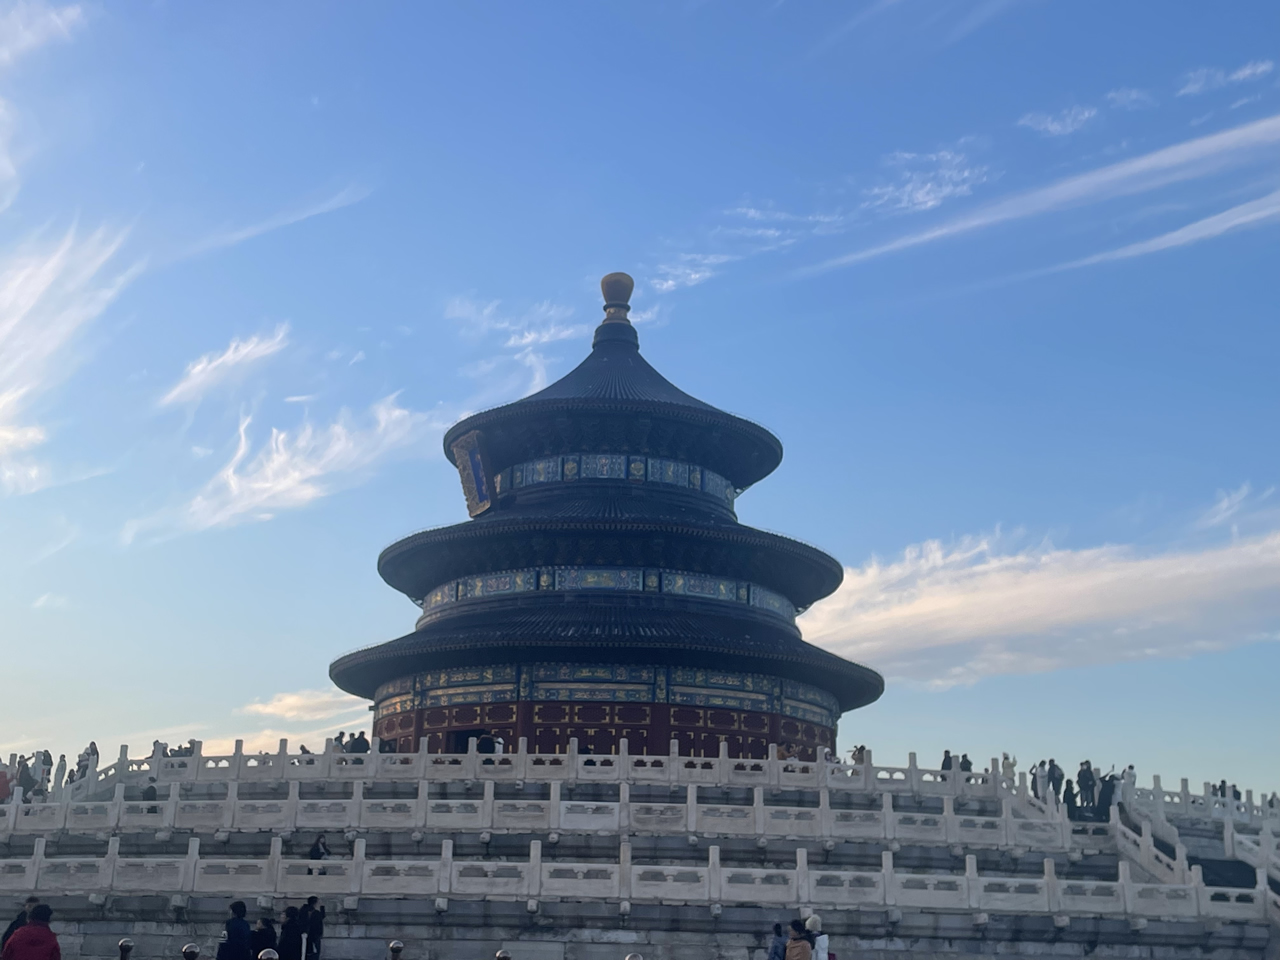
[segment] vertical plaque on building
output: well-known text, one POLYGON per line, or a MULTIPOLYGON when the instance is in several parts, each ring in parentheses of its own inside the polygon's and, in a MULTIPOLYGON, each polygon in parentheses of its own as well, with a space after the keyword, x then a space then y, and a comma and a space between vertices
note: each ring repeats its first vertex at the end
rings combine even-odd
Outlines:
POLYGON ((489 472, 482 445, 482 437, 480 431, 473 430, 460 437, 453 443, 451 448, 460 477, 466 500, 469 515, 473 518, 483 513, 492 506, 492 492, 489 481, 489 472))

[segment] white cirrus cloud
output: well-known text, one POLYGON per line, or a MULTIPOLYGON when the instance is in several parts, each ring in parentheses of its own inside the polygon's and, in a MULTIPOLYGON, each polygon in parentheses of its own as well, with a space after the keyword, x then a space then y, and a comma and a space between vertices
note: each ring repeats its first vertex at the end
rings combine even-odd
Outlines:
POLYGON ((0 13, 0 65, 9 66, 22 56, 53 41, 69 39, 74 31, 84 26, 86 18, 82 5, 74 4, 59 7, 34 0, 21 0, 9 5, 0 13))
POLYGON ((928 229, 908 234, 890 241, 830 259, 797 272, 803 275, 850 265, 988 227, 1118 197, 1142 193, 1176 183, 1207 176, 1238 165, 1274 155, 1280 142, 1280 115, 1274 115, 1241 126, 1183 142, 1002 199, 928 229))
POLYGON ((65 378, 77 363, 70 350, 78 333, 107 308, 142 270, 142 263, 115 269, 111 265, 127 234, 101 229, 83 237, 74 226, 59 238, 51 238, 42 233, 34 234, 0 255, 0 494, 33 492, 53 481, 53 472, 48 464, 32 458, 29 451, 47 441, 46 428, 32 421, 31 407, 37 398, 65 378))
POLYGON ((48 592, 41 595, 34 600, 32 604, 32 609, 51 609, 63 607, 68 603, 68 598, 58 594, 48 592))
POLYGON ((280 511, 300 508, 366 478, 372 467, 393 451, 421 441, 428 432, 445 428, 442 419, 400 407, 395 393, 375 403, 360 421, 344 409, 333 423, 318 429, 307 422, 293 432, 272 428, 269 441, 255 452, 250 437, 251 416, 241 417, 235 454, 192 499, 177 509, 163 511, 149 518, 130 521, 122 530, 122 541, 130 544, 141 532, 154 531, 169 535, 268 520, 280 511))
POLYGON ((949 545, 934 540, 910 547, 893 563, 872 559, 859 568, 846 568, 844 583, 833 596, 815 605, 800 620, 807 639, 833 652, 876 667, 892 678, 944 688, 994 675, 1045 672, 1064 668, 1156 658, 1182 657, 1280 637, 1280 531, 1203 548, 1145 552, 1129 546, 1110 545, 1078 550, 1058 549, 1049 544, 1018 550, 1003 550, 998 537, 971 537, 949 545))
POLYGON ((1149 93, 1140 89, 1121 87, 1107 92, 1104 97, 1113 108, 1135 110, 1155 106, 1156 102, 1153 96, 1149 93))
POLYGON ((950 198, 970 195, 975 187, 987 181, 989 176, 988 167, 971 162, 965 153, 957 148, 946 148, 930 153, 897 151, 884 157, 884 165, 896 172, 893 182, 865 190, 865 207, 898 212, 917 212, 934 209, 950 198))
POLYGON ((1234 231, 1280 222, 1280 190, 1254 200, 1249 201, 1148 240, 1136 242, 1120 248, 1096 254, 1058 266, 1047 272, 1069 269, 1152 254, 1218 237, 1234 231))
POLYGON ((729 254, 703 254, 685 253, 679 255, 675 260, 659 265, 656 269, 657 276, 650 279, 650 285, 659 292, 667 293, 681 288, 695 286, 707 281, 716 275, 718 267, 738 259, 738 256, 729 254))
POLYGON ((1177 91, 1178 96, 1198 95, 1233 84, 1258 80, 1270 74, 1275 67, 1272 60, 1255 60, 1244 64, 1231 73, 1219 68, 1200 68, 1186 74, 1181 87, 1177 91))
POLYGON ((1018 124, 1048 136, 1064 136, 1079 130, 1098 113, 1095 107, 1073 106, 1054 115, 1039 112, 1027 113, 1018 120, 1018 124))
POLYGON ((350 185, 318 203, 292 208, 245 227, 223 229, 212 234, 199 241, 181 253, 179 257, 191 257, 219 249, 227 248, 276 230, 359 203, 371 194, 371 189, 360 185, 350 185))
POLYGON ((250 364, 280 351, 288 345, 289 324, 280 324, 271 335, 254 335, 246 339, 234 338, 225 350, 219 353, 211 352, 203 355, 188 365, 182 378, 158 401, 162 406, 199 401, 209 389, 224 382, 250 364))
POLYGON ((313 721, 328 720, 343 717, 354 712, 367 712, 369 701, 335 689, 323 690, 305 690, 277 693, 265 702, 253 702, 238 708, 237 712, 243 714, 276 717, 289 721, 313 721))

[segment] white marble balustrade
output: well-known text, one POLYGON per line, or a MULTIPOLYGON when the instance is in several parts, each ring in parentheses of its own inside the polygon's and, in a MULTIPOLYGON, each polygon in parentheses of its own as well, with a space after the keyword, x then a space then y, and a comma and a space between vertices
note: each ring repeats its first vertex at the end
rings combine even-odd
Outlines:
POLYGON ((1073 824, 1060 817, 1037 820, 1018 815, 1017 799, 1010 794, 1000 800, 1001 816, 986 817, 954 812, 955 797, 940 797, 941 812, 931 813, 894 810, 895 793, 869 794, 835 785, 817 788, 817 806, 790 806, 777 803, 778 788, 752 787, 750 805, 697 801, 698 786, 688 785, 682 801, 631 801, 632 783, 617 784, 618 800, 563 800, 565 784, 557 779, 546 785, 547 799, 500 799, 495 780, 481 780, 479 796, 463 799, 431 796, 433 780, 418 781, 416 799, 365 799, 365 781, 352 781, 350 798, 303 799, 301 781, 287 781, 287 796, 276 799, 238 799, 240 781, 228 782, 226 800, 184 799, 177 784, 169 785, 170 798, 151 801, 125 800, 126 785, 117 783, 112 800, 17 804, 3 810, 0 834, 50 836, 62 831, 80 834, 179 831, 214 832, 221 830, 242 832, 455 831, 692 834, 711 836, 879 840, 994 848, 1021 847, 1044 851, 1067 850, 1073 846, 1073 824))
POLYGON ((771 904, 791 908, 808 905, 830 909, 901 906, 942 911, 970 910, 1021 913, 1261 920, 1276 900, 1261 881, 1256 889, 1205 888, 1196 869, 1184 884, 1134 884, 1123 861, 1118 881, 1063 880, 1056 877, 1053 860, 1046 858, 1042 876, 1006 877, 979 875, 973 855, 967 856, 965 874, 899 873, 886 850, 879 870, 841 870, 809 865, 805 849, 797 849, 794 866, 768 868, 722 865, 719 846, 710 846, 705 862, 682 864, 632 864, 629 844, 623 841, 617 862, 581 863, 543 860, 541 843, 531 842, 527 861, 455 861, 450 841, 444 841, 439 858, 418 860, 369 860, 362 840, 356 840, 351 860, 314 861, 285 859, 277 837, 266 860, 201 858, 198 840, 191 840, 185 857, 135 858, 120 856, 117 838, 111 841, 105 858, 46 858, 44 840, 40 838, 30 859, 5 861, 0 868, 0 893, 217 895, 299 897, 321 895, 395 898, 580 899, 697 904, 771 904))

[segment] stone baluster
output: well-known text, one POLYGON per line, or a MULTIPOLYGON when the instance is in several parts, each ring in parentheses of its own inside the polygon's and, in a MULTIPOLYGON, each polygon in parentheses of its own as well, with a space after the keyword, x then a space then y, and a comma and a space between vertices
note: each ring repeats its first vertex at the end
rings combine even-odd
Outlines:
POLYGON ((441 845, 438 891, 441 896, 451 893, 453 861, 453 841, 449 839, 444 839, 441 845))
POLYGON ((364 790, 365 784, 363 780, 355 780, 352 785, 352 800, 347 804, 346 829, 356 829, 363 825, 364 790))
POLYGON ((283 838, 275 836, 271 839, 265 874, 271 891, 278 891, 282 885, 283 838))
POLYGON ((528 897, 538 897, 541 891, 542 873, 542 845, 540 840, 531 840, 529 847, 529 861, 524 893, 528 897))
POLYGON ((874 789, 875 785, 876 777, 871 748, 867 747, 864 751, 863 762, 862 766, 863 772, 863 784, 865 789, 874 789))
POLYGON ((363 881, 366 856, 366 839, 362 837, 354 840, 350 882, 348 888, 348 892, 353 895, 357 895, 361 892, 363 881))
MULTIPOLYGON (((417 798, 415 802, 413 826, 416 832, 423 831, 426 826, 428 810, 430 799, 430 783, 426 778, 418 780, 417 798)), ((427 768, 423 769, 424 774, 427 768)))
POLYGON ((764 800, 764 788, 756 785, 753 789, 752 799, 754 831, 757 837, 764 837, 766 825, 766 814, 764 800))
POLYGON ((125 788, 125 783, 117 782, 114 787, 113 794, 108 810, 108 827, 114 830, 119 827, 123 813, 125 788))
POLYGON ((954 812, 954 796, 943 796, 943 818, 944 836, 947 842, 954 843, 959 842, 959 827, 958 820, 954 812))
POLYGON ((975 909, 980 906, 981 898, 981 889, 978 874, 976 856, 971 854, 965 856, 965 884, 968 906, 975 909))
POLYGON ((561 789, 562 785, 560 781, 555 780, 550 783, 549 815, 550 819, 550 829, 554 831, 559 829, 561 824, 561 789))
POLYGON ((570 779, 576 782, 580 770, 579 759, 579 742, 577 737, 570 737, 567 752, 567 761, 570 779))
POLYGON ((495 782, 491 780, 484 780, 482 786, 483 793, 481 804, 481 826, 487 830, 492 829, 494 824, 495 792, 495 782))
POLYGON ((223 805, 221 826, 223 830, 229 830, 233 828, 238 804, 238 783, 235 779, 227 782, 228 793, 223 805))
POLYGON ((1061 909, 1061 901, 1059 884, 1056 875, 1056 861, 1052 858, 1045 858, 1043 862, 1047 904, 1047 909, 1051 912, 1055 912, 1061 909))
POLYGON ((278 749, 274 764, 274 772, 276 777, 283 779, 287 774, 289 767, 288 738, 281 738, 278 743, 278 749))
POLYGON ((1191 795, 1189 789, 1189 782, 1188 778, 1181 778, 1180 785, 1180 799, 1181 811, 1184 815, 1191 813, 1191 795))
POLYGON ((911 793, 918 794, 921 792, 921 784, 920 773, 917 762, 917 756, 915 752, 910 752, 908 756, 908 769, 907 784, 911 793))
POLYGON ((999 758, 992 757, 990 763, 988 785, 988 794, 994 797, 999 796, 999 785, 1001 774, 1000 762, 999 758))
POLYGON ((885 840, 892 840, 896 838, 897 815, 894 810, 892 793, 887 791, 881 794, 882 824, 882 835, 885 840))
MULTIPOLYGON (((1156 774, 1153 778, 1153 800, 1154 806, 1153 815, 1160 821, 1166 821, 1165 805, 1164 800, 1164 792, 1160 776, 1156 774)), ((1126 790, 1132 789, 1127 778, 1124 782, 1126 790)), ((1131 797, 1126 801, 1132 806, 1133 801, 1131 797)))
POLYGON ((822 786, 819 791, 819 821, 821 836, 825 838, 832 838, 834 834, 834 817, 830 803, 830 787, 822 786))
MULTIPOLYGON (((629 832, 631 821, 630 784, 627 779, 622 779, 619 785, 619 822, 621 835, 626 836, 629 832)), ((621 742, 625 744, 625 739, 621 742)))
POLYGON ((244 743, 243 739, 237 739, 235 742, 230 770, 230 777, 236 780, 242 779, 245 775, 244 760, 244 743))
POLYGON ((1130 865, 1128 860, 1121 856, 1118 862, 1118 883, 1121 893, 1122 905, 1125 913, 1130 913, 1133 905, 1136 901, 1136 893, 1133 888, 1130 865))
POLYGON ((119 858, 120 836, 109 837, 106 855, 99 868, 99 876, 104 883, 105 891, 114 888, 116 870, 119 858))
POLYGON ((896 898, 894 862, 893 852, 885 849, 882 853, 881 877, 884 899, 884 903, 888 906, 896 906, 896 898))
POLYGON ((6 833, 11 834, 16 828, 17 822, 21 812, 24 793, 23 787, 18 786, 13 786, 8 808, 6 811, 6 833))
POLYGON ((180 890, 185 893, 192 893, 195 889, 199 868, 199 855, 200 841, 198 837, 191 837, 188 842, 183 871, 183 876, 180 890))
POLYGON ((39 837, 35 840, 33 853, 30 862, 30 870, 28 874, 29 890, 36 890, 40 882, 40 875, 44 864, 47 841, 46 837, 39 837))
POLYGON ((807 847, 800 845, 795 850, 796 896, 800 903, 808 903, 812 898, 810 876, 807 858, 807 847))
POLYGON ((631 846, 629 840, 622 840, 619 847, 620 897, 624 902, 630 899, 632 891, 631 846))
POLYGON ((721 898, 722 878, 720 859, 720 847, 716 845, 711 845, 708 852, 708 898, 713 903, 719 902, 721 898))
POLYGON ((295 832, 298 828, 297 823, 300 804, 300 780, 291 780, 288 784, 288 791, 285 803, 285 828, 295 832))
POLYGON ((1235 858, 1235 827, 1234 818, 1229 815, 1223 819, 1223 845, 1225 857, 1229 859, 1235 858))
POLYGON ((463 770, 467 778, 472 779, 479 779, 479 766, 478 739, 474 737, 468 738, 467 748, 463 765, 463 770))

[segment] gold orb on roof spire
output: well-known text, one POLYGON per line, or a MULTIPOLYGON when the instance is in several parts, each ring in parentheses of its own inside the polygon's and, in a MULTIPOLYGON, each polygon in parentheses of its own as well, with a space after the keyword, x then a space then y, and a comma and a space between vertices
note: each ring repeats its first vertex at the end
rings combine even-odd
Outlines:
POLYGON ((627 314, 630 308, 629 301, 634 288, 634 279, 624 272, 615 272, 602 277, 601 288, 604 299, 605 322, 629 322, 627 314))

